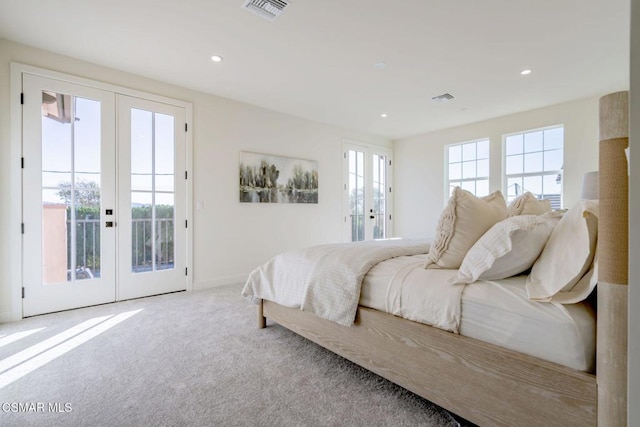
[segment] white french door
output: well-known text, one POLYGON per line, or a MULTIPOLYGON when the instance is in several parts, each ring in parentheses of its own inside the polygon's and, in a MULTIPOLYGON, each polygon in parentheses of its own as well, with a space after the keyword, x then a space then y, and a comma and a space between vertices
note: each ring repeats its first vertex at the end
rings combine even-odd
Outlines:
POLYGON ((345 192, 344 201, 344 233, 346 241, 356 241, 388 238, 392 236, 391 194, 392 190, 391 181, 391 152, 380 147, 351 144, 347 142, 344 146, 344 188, 345 192))
POLYGON ((182 290, 186 289, 186 203, 185 172, 186 168, 185 109, 180 107, 122 95, 118 95, 119 149, 118 163, 119 167, 118 203, 119 207, 118 239, 119 293, 120 299, 127 299, 182 290))
POLYGON ((23 257, 23 315, 27 316, 108 302, 115 300, 115 268, 116 232, 108 223, 114 221, 115 197, 115 94, 97 89, 27 74, 23 74, 23 257))
POLYGON ((186 289, 186 180, 185 108, 124 96, 111 91, 25 73, 23 77, 23 244, 22 248, 23 278, 23 317, 186 289))

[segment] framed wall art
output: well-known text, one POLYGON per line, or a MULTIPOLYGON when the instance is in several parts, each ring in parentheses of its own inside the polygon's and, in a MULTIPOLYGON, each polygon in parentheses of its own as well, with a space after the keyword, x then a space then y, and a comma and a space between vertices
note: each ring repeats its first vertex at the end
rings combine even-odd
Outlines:
POLYGON ((239 201, 245 203, 297 203, 318 204, 318 163, 314 161, 272 155, 247 152, 240 152, 239 173, 239 201))

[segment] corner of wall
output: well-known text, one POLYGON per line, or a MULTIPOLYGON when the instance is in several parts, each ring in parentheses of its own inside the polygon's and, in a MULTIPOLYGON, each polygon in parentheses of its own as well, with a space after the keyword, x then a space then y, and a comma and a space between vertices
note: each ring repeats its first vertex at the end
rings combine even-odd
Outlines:
POLYGON ((0 324, 12 322, 20 319, 20 317, 13 314, 15 313, 11 312, 0 312, 0 324))

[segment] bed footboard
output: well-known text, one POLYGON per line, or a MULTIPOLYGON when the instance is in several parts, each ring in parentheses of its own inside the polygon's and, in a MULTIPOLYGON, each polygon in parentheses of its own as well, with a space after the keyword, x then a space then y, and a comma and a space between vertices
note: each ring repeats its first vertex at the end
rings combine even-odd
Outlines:
POLYGON ((261 314, 298 334, 460 416, 480 425, 526 426, 531 425, 568 425, 595 426, 597 393, 595 376, 428 326, 364 307, 359 307, 355 324, 351 327, 345 327, 300 310, 285 307, 264 300, 261 314))

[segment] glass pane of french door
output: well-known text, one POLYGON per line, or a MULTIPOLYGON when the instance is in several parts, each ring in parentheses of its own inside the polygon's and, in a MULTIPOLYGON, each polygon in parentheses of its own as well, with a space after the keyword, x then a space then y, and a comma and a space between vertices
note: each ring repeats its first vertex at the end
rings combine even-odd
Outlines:
POLYGON ((175 128, 174 117, 166 114, 131 108, 131 183, 132 251, 131 272, 137 273, 174 268, 174 186, 175 128))
POLYGON ((101 138, 100 101, 61 93, 42 91, 42 211, 43 284, 49 284, 100 277, 100 236, 101 138))
POLYGON ((372 211, 370 216, 373 221, 372 231, 374 239, 383 239, 387 237, 387 223, 386 219, 387 203, 387 156, 380 154, 372 154, 372 211))
POLYGON ((186 237, 185 224, 186 185, 184 175, 186 165, 184 120, 185 108, 120 95, 118 99, 120 126, 119 134, 120 142, 120 213, 121 225, 119 229, 120 243, 125 246, 119 258, 121 262, 119 296, 123 299, 186 289, 186 257, 183 249, 186 237))
POLYGON ((364 175, 364 152, 352 149, 348 151, 348 190, 349 220, 351 226, 350 237, 350 241, 360 241, 365 239, 365 198, 364 175))
POLYGON ((114 206, 115 177, 112 171, 115 151, 114 130, 114 95, 100 90, 25 74, 23 80, 25 99, 23 110, 23 149, 25 160, 23 186, 23 213, 25 225, 24 250, 25 267, 24 272, 25 297, 22 311, 25 316, 107 302, 115 301, 115 233, 104 226, 101 213, 105 208, 114 206))

